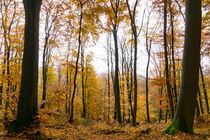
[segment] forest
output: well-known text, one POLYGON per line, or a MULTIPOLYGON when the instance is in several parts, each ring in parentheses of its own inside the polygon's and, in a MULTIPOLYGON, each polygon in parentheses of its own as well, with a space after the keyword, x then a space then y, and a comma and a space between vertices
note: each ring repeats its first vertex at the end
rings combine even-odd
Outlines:
POLYGON ((205 0, 0 0, 0 139, 73 139, 84 140, 89 139, 104 140, 108 139, 113 140, 117 139, 124 140, 128 139, 151 140, 155 139, 166 140, 191 140, 210 139, 210 111, 209 107, 210 93, 210 53, 210 19, 210 0, 205 0))

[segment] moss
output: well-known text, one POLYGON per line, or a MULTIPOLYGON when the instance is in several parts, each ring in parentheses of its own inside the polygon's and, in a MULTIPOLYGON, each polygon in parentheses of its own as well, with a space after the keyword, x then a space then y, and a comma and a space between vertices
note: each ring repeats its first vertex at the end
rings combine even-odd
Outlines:
POLYGON ((173 122, 161 133, 163 134, 176 135, 179 131, 175 126, 173 122))
POLYGON ((172 123, 160 134, 165 134, 169 133, 169 129, 171 128, 173 121, 172 123))
POLYGON ((171 135, 175 135, 180 131, 175 127, 176 126, 172 124, 172 125, 169 130, 169 133, 167 133, 171 135))

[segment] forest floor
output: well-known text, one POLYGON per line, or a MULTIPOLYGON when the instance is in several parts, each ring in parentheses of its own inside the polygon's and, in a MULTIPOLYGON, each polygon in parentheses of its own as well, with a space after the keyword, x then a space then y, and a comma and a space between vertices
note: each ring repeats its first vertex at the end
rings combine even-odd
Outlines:
MULTIPOLYGON (((199 140, 205 139, 210 140, 210 116, 203 116, 195 120, 194 126, 194 130, 195 134, 193 135, 183 133, 179 132, 178 134, 173 136, 169 135, 162 135, 161 133, 167 126, 171 122, 165 123, 141 123, 138 126, 134 127, 129 124, 109 124, 105 122, 89 120, 80 118, 75 120, 73 125, 68 123, 68 116, 64 114, 60 113, 51 113, 43 113, 40 117, 40 129, 41 135, 36 137, 34 136, 25 136, 23 133, 15 136, 14 135, 10 136, 11 137, 6 136, 7 130, 3 129, 3 125, 0 124, 0 139, 44 139, 56 139, 69 140, 73 139, 78 140, 130 140, 134 139, 143 140, 199 140)), ((38 130, 28 130, 28 133, 32 133, 38 130)))

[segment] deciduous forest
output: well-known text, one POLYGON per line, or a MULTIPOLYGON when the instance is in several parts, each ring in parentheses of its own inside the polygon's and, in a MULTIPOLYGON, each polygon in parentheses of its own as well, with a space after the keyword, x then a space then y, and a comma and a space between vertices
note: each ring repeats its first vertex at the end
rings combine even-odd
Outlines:
POLYGON ((84 140, 88 139, 103 140, 108 139, 112 140, 119 139, 123 140, 130 139, 148 140, 153 139, 167 140, 171 139, 190 140, 210 139, 210 112, 209 108, 210 92, 210 53, 210 19, 210 0, 204 0, 0 0, 0 139, 73 139, 84 140))

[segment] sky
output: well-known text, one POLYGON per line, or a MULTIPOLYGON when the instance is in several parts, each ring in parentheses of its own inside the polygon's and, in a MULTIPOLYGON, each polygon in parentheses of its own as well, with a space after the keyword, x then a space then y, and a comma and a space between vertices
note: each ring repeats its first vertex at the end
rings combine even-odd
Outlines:
MULTIPOLYGON (((93 61, 92 63, 95 69, 95 70, 98 74, 102 73, 107 72, 106 49, 103 47, 106 46, 106 34, 104 33, 102 34, 101 34, 98 41, 95 46, 93 46, 87 50, 94 53, 93 61)), ((142 37, 143 33, 143 29, 139 37, 138 38, 139 41, 138 42, 137 67, 137 74, 140 75, 144 76, 146 71, 147 57, 147 55, 145 45, 145 39, 146 38, 142 37)), ((140 26, 144 10, 147 6, 146 4, 146 0, 141 0, 140 2, 140 6, 137 7, 137 8, 138 13, 136 18, 137 20, 136 22, 138 26, 140 26)), ((120 36, 125 33, 119 30, 118 34, 120 39, 120 36)), ((155 23, 155 20, 151 19, 150 23, 151 25, 155 23)), ((147 16, 147 11, 145 11, 145 16, 147 16)), ((144 22, 146 21, 146 17, 144 17, 144 22)), ((151 64, 151 69, 153 66, 151 62, 151 64)), ((134 0, 130 0, 132 1, 134 0)), ((129 26, 128 28, 130 28, 129 26)))

